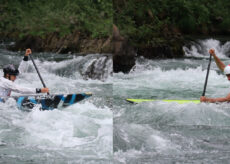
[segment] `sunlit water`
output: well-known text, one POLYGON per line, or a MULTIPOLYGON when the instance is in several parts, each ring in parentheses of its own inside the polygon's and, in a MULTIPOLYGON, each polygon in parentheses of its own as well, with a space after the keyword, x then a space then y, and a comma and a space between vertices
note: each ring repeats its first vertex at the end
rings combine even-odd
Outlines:
MULTIPOLYGON (((61 164, 66 163, 70 164, 81 163, 111 163, 113 156, 112 106, 112 77, 109 72, 102 81, 98 80, 86 80, 81 74, 91 61, 100 59, 100 54, 93 54, 85 56, 81 56, 58 54, 43 53, 37 54, 35 52, 34 57, 36 63, 46 84, 50 89, 50 93, 71 93, 92 92, 93 96, 79 103, 63 109, 56 109, 52 111, 40 111, 39 107, 35 107, 31 112, 26 112, 18 110, 14 100, 9 100, 5 103, 0 103, 0 163, 19 164, 31 164, 54 163, 61 164)), ((34 68, 30 60, 29 71, 16 80, 17 84, 29 87, 40 88, 42 85, 34 68)), ((2 65, 10 63, 19 64, 23 57, 23 53, 13 53, 0 48, 0 76, 2 76, 2 65)), ((106 71, 110 71, 113 65, 109 66, 106 71)))
MULTIPOLYGON (((229 55, 230 46, 229 41, 222 45, 219 41, 212 39, 196 42, 190 47, 183 47, 187 57, 183 59, 157 60, 149 60, 142 58, 138 59, 135 67, 132 72, 128 74, 118 73, 114 74, 113 92, 114 98, 113 104, 114 118, 114 163, 124 164, 129 163, 135 164, 138 163, 163 163, 161 164, 171 163, 229 163, 230 159, 230 107, 228 103, 218 104, 186 104, 168 103, 160 101, 137 104, 131 104, 125 101, 126 98, 143 98, 166 99, 199 99, 202 94, 207 68, 209 55, 207 49, 215 48, 218 56, 223 60, 225 64, 230 64, 229 55)), ((218 69, 214 61, 212 61, 206 93, 207 97, 223 97, 230 93, 230 83, 227 79, 218 69)))

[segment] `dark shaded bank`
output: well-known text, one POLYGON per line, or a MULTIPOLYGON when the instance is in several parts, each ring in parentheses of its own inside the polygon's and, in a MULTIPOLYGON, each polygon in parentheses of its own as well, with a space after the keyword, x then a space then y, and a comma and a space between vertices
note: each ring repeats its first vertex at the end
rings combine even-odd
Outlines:
POLYGON ((9 46, 8 49, 14 51, 19 51, 24 50, 29 47, 34 51, 39 52, 44 52, 65 53, 79 53, 83 54, 94 53, 111 53, 112 51, 112 44, 111 37, 103 38, 86 38, 83 36, 81 36, 80 32, 74 32, 74 33, 61 37, 56 33, 47 34, 44 38, 37 36, 26 36, 21 39, 16 41, 15 45, 9 46))
POLYGON ((115 34, 120 34, 114 37, 115 44, 114 63, 114 71, 117 72, 121 71, 124 72, 128 72, 135 65, 135 56, 143 56, 150 59, 163 58, 179 58, 185 56, 182 47, 189 42, 192 37, 186 37, 189 36, 201 36, 206 37, 218 35, 230 36, 230 1, 226 0, 221 1, 207 0, 200 1, 182 0, 147 1, 131 0, 118 0, 113 1, 114 7, 114 20, 113 22, 116 27, 113 30, 115 34))
MULTIPOLYGON (((133 45, 131 40, 122 36, 121 37, 119 30, 116 25, 114 25, 113 30, 114 51, 113 55, 113 59, 114 65, 113 63, 114 72, 121 72, 128 73, 135 64, 135 58, 139 56, 142 56, 148 59, 171 58, 180 58, 184 56, 184 53, 182 47, 189 41, 181 37, 169 37, 168 40, 163 40, 159 43, 155 42, 157 43, 152 45, 145 44, 137 45, 133 45)), ((155 39, 157 40, 158 38, 155 39)))

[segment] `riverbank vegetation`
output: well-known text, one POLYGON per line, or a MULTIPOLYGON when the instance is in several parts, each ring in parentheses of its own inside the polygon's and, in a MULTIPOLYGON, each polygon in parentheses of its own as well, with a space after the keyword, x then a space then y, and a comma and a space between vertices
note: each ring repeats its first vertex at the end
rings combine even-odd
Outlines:
POLYGON ((48 35, 52 33, 57 33, 61 37, 67 35, 72 34, 77 31, 81 33, 82 36, 92 38, 103 38, 111 36, 113 10, 112 5, 112 1, 104 0, 37 0, 1 0, 0 5, 0 36, 6 38, 12 38, 17 39, 22 38, 28 36, 36 36, 44 38, 48 35))
POLYGON ((114 21, 120 30, 121 34, 126 36, 134 43, 140 45, 140 43, 153 45, 156 40, 160 42, 161 41, 172 36, 183 35, 205 35, 220 34, 224 35, 226 34, 230 34, 230 1, 226 0, 219 1, 209 0, 195 1, 197 0, 158 0, 154 1, 148 0, 143 1, 137 0, 115 0, 114 3, 114 21))
POLYGON ((230 1, 226 0, 219 1, 209 0, 204 0, 200 1, 194 0, 116 0, 48 0, 1 0, 0 5, 0 38, 5 39, 14 40, 20 43, 15 50, 30 46, 29 43, 33 42, 37 43, 35 49, 39 51, 51 51, 63 53, 71 51, 80 52, 111 52, 112 48, 111 36, 112 34, 112 24, 117 26, 121 35, 129 40, 129 43, 137 50, 139 55, 151 56, 151 54, 159 51, 167 57, 177 56, 183 56, 181 48, 184 43, 185 36, 206 35, 204 36, 217 35, 230 35, 230 1))

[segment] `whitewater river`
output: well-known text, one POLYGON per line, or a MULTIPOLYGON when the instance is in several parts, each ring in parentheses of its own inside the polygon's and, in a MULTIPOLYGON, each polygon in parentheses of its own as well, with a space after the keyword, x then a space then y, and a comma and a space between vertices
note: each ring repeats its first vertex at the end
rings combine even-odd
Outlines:
MULTIPOLYGON (((113 93, 114 129, 113 134, 114 163, 123 164, 127 163, 136 164, 149 163, 147 164, 158 163, 164 164, 173 163, 229 163, 230 159, 230 105, 225 103, 221 104, 186 104, 168 103, 160 101, 137 104, 131 104, 125 101, 126 98, 143 98, 166 99, 199 99, 202 93, 205 79, 209 56, 208 51, 209 48, 215 48, 218 56, 222 59, 225 64, 230 64, 228 56, 230 51, 230 42, 221 43, 217 40, 210 39, 198 41, 191 46, 183 47, 187 57, 182 59, 150 60, 142 58, 137 59, 135 67, 130 74, 115 73, 113 81, 113 93)), ((206 94, 209 97, 222 97, 230 93, 230 83, 227 79, 218 69, 214 61, 212 61, 206 94)))
MULTIPOLYGON (((225 64, 230 64, 229 54, 230 50, 230 42, 221 43, 217 40, 209 39, 195 42, 190 46, 184 46, 186 57, 182 59, 152 60, 138 58, 135 66, 129 74, 117 73, 112 74, 112 59, 102 55, 92 54, 84 56, 44 53, 34 53, 34 58, 46 84, 50 89, 51 93, 69 93, 92 92, 93 96, 79 103, 61 110, 47 111, 41 111, 36 108, 29 112, 18 110, 14 101, 10 100, 5 103, 0 103, 0 164, 32 164, 49 163, 61 164, 65 163, 72 164, 86 163, 95 164, 106 164, 110 163, 123 164, 161 163, 159 164, 178 163, 229 163, 230 145, 230 107, 228 103, 218 104, 187 104, 167 103, 160 101, 137 104, 131 104, 125 101, 126 98, 182 99, 199 99, 202 93, 205 79, 209 56, 207 52, 209 48, 215 48, 218 56, 222 59, 225 64), (95 73, 94 80, 88 77, 91 72, 95 73)), ((206 94, 209 97, 224 97, 230 92, 230 83, 227 79, 218 69, 214 62, 212 61, 206 94)), ((31 62, 29 71, 17 79, 16 83, 24 86, 37 88, 42 86, 37 74, 31 62)), ((9 63, 19 64, 25 52, 11 52, 0 47, 0 76, 2 76, 2 65, 9 63)))
MULTIPOLYGON (((111 74, 112 66, 111 56, 103 70, 102 80, 87 80, 86 74, 87 70, 90 66, 90 63, 105 60, 98 54, 90 54, 86 56, 79 56, 63 54, 39 53, 34 53, 34 58, 37 65, 46 84, 50 89, 50 93, 69 93, 92 92, 93 96, 79 103, 61 110, 47 111, 41 111, 35 108, 30 112, 21 111, 17 109, 16 104, 14 100, 10 100, 5 103, 0 103, 0 164, 49 164, 53 163, 57 164, 94 163, 111 163, 113 156, 113 130, 112 121, 113 117, 112 110, 112 78, 111 74)), ((15 83, 29 87, 40 88, 42 85, 34 68, 30 60, 30 65, 29 72, 22 75, 15 83)), ((2 67, 4 64, 13 63, 18 65, 23 58, 24 52, 18 53, 8 51, 2 48, 0 51, 0 76, 3 76, 2 67)))

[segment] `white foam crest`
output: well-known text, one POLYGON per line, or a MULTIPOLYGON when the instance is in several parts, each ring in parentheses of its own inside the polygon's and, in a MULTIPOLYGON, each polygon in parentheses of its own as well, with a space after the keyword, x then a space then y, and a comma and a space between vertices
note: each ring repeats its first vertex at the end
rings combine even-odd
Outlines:
POLYGON ((112 150, 112 112, 108 109, 101 109, 97 107, 90 103, 86 103, 84 104, 77 104, 70 107, 62 111, 58 110, 48 111, 44 111, 34 110, 27 115, 24 119, 16 119, 12 122, 17 126, 22 127, 25 131, 22 138, 22 142, 27 145, 34 146, 38 146, 45 149, 54 149, 66 147, 70 148, 74 148, 80 146, 91 144, 99 144, 97 145, 100 149, 100 153, 105 152, 104 153, 112 150))
POLYGON ((72 58, 74 59, 64 60, 59 62, 53 61, 45 61, 41 63, 41 61, 40 60, 36 60, 36 64, 37 62, 43 65, 43 69, 44 68, 47 70, 52 72, 56 70, 65 68, 69 65, 76 63, 78 63, 82 60, 83 60, 84 57, 83 56, 80 56, 76 57, 72 58))
MULTIPOLYGON (((71 66, 73 67, 76 63, 80 63, 80 61, 84 58, 80 56, 79 57, 68 60, 60 61, 61 62, 51 61, 45 61, 37 60, 36 58, 35 62, 38 68, 40 73, 41 73, 42 77, 46 75, 55 74, 55 71, 62 70, 67 68, 71 66)), ((83 80, 83 79, 79 73, 79 71, 77 67, 76 66, 76 70, 67 69, 66 71, 70 71, 70 70, 72 71, 68 73, 68 72, 65 74, 72 74, 72 73, 76 76, 72 77, 74 76, 71 76, 67 78, 75 79, 79 79, 83 80)), ((30 68, 29 72, 33 72, 33 73, 37 74, 32 62, 29 61, 29 68, 30 68)))
POLYGON ((230 119, 230 114, 226 108, 226 104, 205 104, 201 103, 203 104, 184 104, 184 105, 179 108, 181 108, 181 112, 178 112, 178 118, 181 118, 179 119, 175 119, 177 120, 176 123, 178 125, 196 125, 215 126, 229 126, 230 124, 229 117, 230 119))
POLYGON ((213 39, 208 39, 204 40, 199 40, 198 43, 194 43, 190 48, 185 46, 184 45, 183 49, 185 53, 185 56, 190 57, 209 57, 209 53, 208 53, 211 48, 215 49, 215 51, 218 57, 223 58, 227 58, 227 52, 229 52, 230 50, 230 42, 226 42, 225 44, 221 45, 221 42, 217 40, 213 39))
POLYGON ((126 144, 128 144, 127 146, 123 146, 130 148, 135 147, 135 149, 142 149, 143 151, 160 152, 172 150, 176 151, 178 147, 173 143, 161 134, 161 132, 154 129, 147 124, 138 124, 131 123, 127 124, 123 124, 125 125, 118 124, 119 126, 119 133, 118 133, 120 138, 125 141, 126 144), (133 146, 129 145, 132 144, 133 146), (135 142, 135 143, 132 142, 136 141, 135 142))
POLYGON ((0 140, 0 146, 6 146, 6 143, 5 143, 0 140))
MULTIPOLYGON (((114 92, 126 92, 123 88, 131 90, 142 90, 140 89, 152 90, 156 89, 171 90, 174 88, 176 90, 189 90, 187 89, 193 90, 202 91, 206 75, 206 70, 202 70, 201 66, 196 68, 191 68, 183 70, 184 69, 167 70, 163 70, 160 68, 156 68, 152 70, 147 70, 143 72, 137 72, 131 73, 125 76, 121 74, 115 74, 114 83, 114 87, 119 89, 114 89, 114 92)), ((212 91, 215 95, 216 92, 220 93, 220 90, 216 90, 215 88, 220 88, 222 93, 226 94, 227 92, 226 88, 229 86, 229 83, 225 76, 217 74, 217 72, 213 70, 210 70, 207 91, 212 91)))
POLYGON ((21 118, 23 114, 20 110, 18 110, 16 102, 13 98, 8 99, 5 103, 0 102, 0 107, 1 105, 0 112, 1 110, 0 115, 0 117, 3 119, 0 121, 7 121, 4 123, 9 124, 11 124, 12 120, 21 118))
POLYGON ((144 153, 140 150, 130 149, 129 150, 124 152, 125 151, 119 150, 116 152, 114 152, 114 159, 122 164, 127 164, 127 163, 130 158, 134 158, 134 159, 142 156, 143 154, 144 153))
MULTIPOLYGON (((151 158, 160 154, 173 154, 178 153, 177 147, 178 148, 180 147, 175 145, 170 142, 170 141, 165 139, 162 137, 155 135, 150 135, 146 142, 147 145, 153 148, 150 151, 150 149, 143 146, 142 148, 138 150, 133 148, 125 151, 121 150, 114 152, 114 157, 115 161, 119 161, 118 162, 123 164, 130 163, 130 161, 136 161, 147 158, 147 159, 151 159, 151 158)), ((134 144, 133 142, 132 144, 134 144)))
MULTIPOLYGON (((39 67, 44 68, 40 71, 47 74, 48 73, 56 73, 54 72, 63 69, 68 69, 65 71, 70 71, 72 72, 67 72, 64 74, 70 74, 71 76, 67 77, 72 79, 81 80, 81 81, 84 79, 81 74, 80 72, 86 72, 86 70, 92 63, 96 62, 97 66, 96 64, 97 73, 102 71, 102 69, 106 69, 104 70, 104 74, 101 74, 101 80, 95 79, 84 80, 85 82, 94 83, 103 83, 103 82, 107 83, 111 83, 112 81, 112 75, 109 73, 113 72, 111 71, 112 67, 111 62, 113 60, 108 60, 108 61, 105 68, 102 67, 104 66, 100 64, 100 60, 101 61, 105 59, 105 57, 102 57, 98 59, 91 59, 88 61, 84 61, 83 67, 82 64, 82 60, 85 60, 84 57, 80 56, 78 57, 74 57, 73 59, 61 61, 62 62, 57 62, 51 61, 53 62, 48 61, 42 62, 38 60, 38 61, 35 62, 39 64, 37 65, 42 65, 39 67)), ((35 71, 34 69, 33 73, 35 71)))
MULTIPOLYGON (((101 64, 101 61, 103 61, 107 58, 105 56, 95 55, 97 56, 92 55, 88 55, 86 56, 81 56, 73 57, 73 59, 64 60, 59 62, 53 61, 45 61, 37 59, 34 59, 40 73, 41 73, 42 77, 46 75, 47 74, 61 74, 58 76, 66 76, 69 78, 74 79, 83 80, 87 82, 81 74, 82 71, 83 73, 85 68, 86 70, 92 63, 96 62, 95 68, 96 70, 95 75, 96 73, 100 75, 102 79, 98 80, 93 80, 93 82, 102 83, 103 83, 101 80, 105 81, 107 84, 107 79, 111 79, 109 81, 111 84, 112 72, 112 60, 110 59, 106 62, 105 66, 101 64)), ((28 63, 29 67, 28 72, 37 74, 32 62, 33 61, 29 61, 28 63)))
MULTIPOLYGON (((63 88, 64 86, 64 91, 68 91, 69 86, 72 88, 76 88, 76 84, 112 84, 113 82, 113 78, 112 76, 108 76, 108 78, 104 81, 99 80, 95 79, 84 80, 77 70, 72 77, 59 76, 52 71, 54 71, 58 69, 62 69, 66 67, 66 65, 71 64, 69 63, 74 63, 74 61, 69 60, 57 63, 58 62, 49 62, 51 61, 41 62, 40 60, 36 60, 37 65, 43 79, 47 87, 51 88, 51 94, 52 92, 52 86, 54 86, 56 91, 59 87, 63 88)), ((18 84, 29 87, 36 88, 37 86, 37 88, 41 87, 41 82, 32 63, 29 62, 29 71, 26 73, 21 74, 19 78, 14 82, 18 84)), ((2 70, 0 70, 0 76, 3 76, 2 70)), ((79 91, 80 90, 84 89, 82 87, 78 87, 79 91)))
POLYGON ((161 153, 164 151, 170 151, 170 149, 174 151, 177 151, 177 147, 178 148, 180 147, 174 144, 169 140, 159 134, 158 135, 154 134, 152 135, 150 135, 146 141, 146 144, 150 147, 152 148, 150 149, 154 149, 158 152, 162 152, 161 153))
MULTIPOLYGON (((86 84, 95 84, 94 81, 98 82, 98 84, 110 84, 109 82, 105 83, 101 82, 102 81, 96 80, 86 81, 82 79, 74 79, 66 77, 62 77, 54 74, 46 73, 47 74, 42 74, 42 77, 46 85, 50 90, 50 93, 70 93, 89 92, 93 92, 92 89, 92 87, 90 87, 86 84)), ((37 74, 35 73, 25 73, 24 75, 16 80, 15 83, 22 86, 33 88, 41 88, 42 86, 42 84, 37 74)), ((19 95, 16 93, 12 92, 12 95, 19 95)))
POLYGON ((203 125, 208 126, 229 126, 230 124, 229 117, 230 119, 230 113, 228 109, 229 108, 227 103, 219 104, 211 104, 213 103, 207 104, 203 103, 199 104, 189 103, 185 104, 171 103, 160 101, 154 101, 156 102, 151 102, 140 104, 144 110, 145 113, 149 112, 152 113, 148 115, 144 115, 137 119, 141 122, 141 120, 144 120, 150 124, 161 125, 172 125, 176 126, 180 125, 185 126, 203 125), (159 118, 161 118, 160 120, 159 122, 159 118))
POLYGON ((198 50, 200 47, 201 46, 197 46, 197 47, 193 45, 192 45, 190 49, 189 48, 184 46, 183 49, 184 53, 185 51, 185 56, 192 57, 192 56, 197 57, 201 57, 202 56, 203 58, 203 55, 198 52, 198 50))

